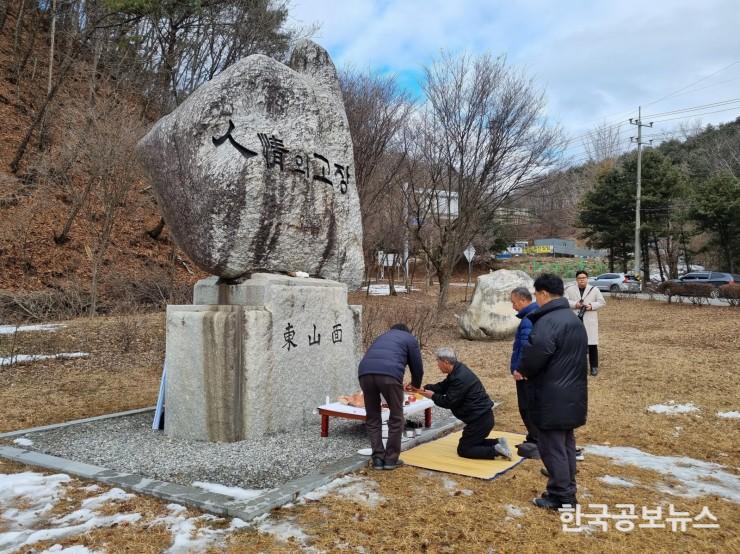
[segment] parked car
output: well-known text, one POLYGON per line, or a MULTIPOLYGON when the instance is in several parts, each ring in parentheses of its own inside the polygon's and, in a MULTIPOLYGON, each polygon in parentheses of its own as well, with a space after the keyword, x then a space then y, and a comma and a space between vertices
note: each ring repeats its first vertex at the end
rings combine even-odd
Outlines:
MULTIPOLYGON (((676 283, 680 284, 689 283, 699 283, 712 285, 716 289, 709 295, 713 298, 719 297, 719 287, 733 283, 740 283, 740 275, 721 272, 701 271, 695 271, 686 274, 677 279, 667 281, 667 283, 676 283)), ((664 285, 664 288, 669 287, 669 285, 664 285)))
POLYGON ((596 287, 601 291, 616 292, 640 292, 640 282, 635 276, 623 273, 605 273, 596 277, 589 279, 589 284, 596 287))

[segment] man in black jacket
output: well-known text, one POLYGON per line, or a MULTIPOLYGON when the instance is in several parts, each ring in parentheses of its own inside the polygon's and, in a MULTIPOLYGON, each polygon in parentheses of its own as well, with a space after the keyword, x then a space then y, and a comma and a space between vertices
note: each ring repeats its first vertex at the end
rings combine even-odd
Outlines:
POLYGON ((570 308, 568 300, 562 297, 564 290, 563 281, 554 274, 542 274, 534 282, 536 300, 540 308, 528 316, 534 325, 528 341, 524 346, 519 370, 521 374, 529 380, 531 417, 539 431, 538 444, 540 455, 549 475, 547 491, 533 502, 539 507, 557 509, 566 504, 576 505, 576 453, 574 429, 585 424, 587 413, 587 356, 588 340, 584 326, 570 308))
POLYGON ((425 385, 423 390, 417 392, 433 400, 436 405, 451 410, 454 416, 466 423, 457 450, 458 455, 465 458, 490 459, 501 456, 511 459, 511 455, 507 441, 503 438, 490 440, 488 436, 494 426, 493 403, 479 379, 469 368, 457 360, 455 353, 451 348, 440 348, 437 353, 437 362, 439 369, 448 376, 439 383, 425 385))
POLYGON ((402 464, 399 459, 404 421, 403 408, 404 389, 403 381, 406 365, 410 367, 412 387, 420 387, 423 376, 423 366, 419 344, 406 325, 397 323, 388 331, 377 338, 369 348, 359 365, 358 375, 361 388, 363 392, 367 420, 366 425, 372 449, 372 464, 375 469, 394 470, 402 464), (387 402, 390 413, 388 424, 388 438, 385 447, 382 442, 381 393, 387 402))

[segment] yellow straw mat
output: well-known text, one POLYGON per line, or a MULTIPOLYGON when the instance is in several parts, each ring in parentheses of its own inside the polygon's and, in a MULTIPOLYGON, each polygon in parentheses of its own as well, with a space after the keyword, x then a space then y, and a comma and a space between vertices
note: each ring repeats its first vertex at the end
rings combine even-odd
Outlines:
POLYGON ((490 434, 489 438, 505 437, 512 452, 513 459, 509 461, 504 458, 497 458, 493 460, 483 460, 463 458, 457 455, 457 447, 462 431, 454 433, 403 452, 400 457, 407 465, 438 471, 457 474, 484 479, 493 479, 518 465, 523 459, 516 454, 516 445, 526 440, 524 435, 493 430, 490 434))

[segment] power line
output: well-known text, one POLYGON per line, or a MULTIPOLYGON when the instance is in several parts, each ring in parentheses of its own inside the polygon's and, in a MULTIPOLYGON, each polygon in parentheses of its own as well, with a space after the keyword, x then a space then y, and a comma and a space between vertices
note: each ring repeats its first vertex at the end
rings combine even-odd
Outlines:
POLYGON ((661 119, 653 121, 656 123, 681 119, 687 119, 695 117, 700 117, 706 115, 708 115, 730 111, 732 111, 740 109, 740 106, 736 106, 734 107, 721 110, 706 112, 702 113, 694 114, 687 116, 678 117, 661 119))
POLYGON ((654 104, 678 94, 680 92, 690 88, 696 84, 700 83, 723 71, 724 71, 737 64, 740 63, 740 60, 737 60, 724 67, 708 75, 697 80, 666 95, 651 102, 644 104, 646 106, 654 104))
POLYGON ((699 110, 724 105, 736 103, 740 102, 740 97, 731 99, 719 101, 707 104, 688 107, 665 112, 656 113, 647 115, 644 117, 657 117, 666 115, 670 115, 680 113, 699 110))
MULTIPOLYGON (((643 104, 646 106, 652 105, 671 97, 689 93, 690 92, 696 92, 738 80, 740 77, 738 77, 696 89, 692 91, 688 90, 695 85, 708 79, 740 63, 740 60, 736 60, 714 72, 687 85, 673 91, 653 101, 643 104)), ((579 139, 582 139, 592 135, 599 130, 587 132, 567 140, 565 144, 569 144, 579 139)), ((624 124, 627 120, 618 120, 605 126, 600 130, 607 130, 624 124)), ((606 120, 622 116, 626 114, 632 113, 632 109, 606 118, 606 120)))

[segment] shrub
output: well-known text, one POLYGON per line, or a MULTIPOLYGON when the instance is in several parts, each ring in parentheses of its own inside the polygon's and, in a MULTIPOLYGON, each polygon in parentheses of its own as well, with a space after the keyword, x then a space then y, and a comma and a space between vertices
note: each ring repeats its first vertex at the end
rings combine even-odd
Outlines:
POLYGON ((386 306, 366 303, 363 307, 362 317, 363 339, 363 346, 366 351, 374 340, 396 323, 402 323, 406 325, 417 339, 422 348, 426 345, 435 321, 435 310, 430 306, 386 306))
POLYGON ((0 320, 6 322, 47 322, 45 321, 71 319, 88 313, 90 304, 89 294, 85 292, 76 284, 70 284, 65 286, 41 291, 22 292, 0 291, 0 320))
POLYGON ((113 274, 107 279, 104 287, 105 297, 117 311, 128 312, 136 311, 141 308, 147 309, 164 310, 168 304, 190 304, 192 300, 192 287, 185 283, 177 283, 165 270, 155 269, 139 275, 120 273, 113 274))
POLYGON ((722 298, 727 299, 730 305, 734 307, 740 306, 740 284, 736 283, 729 283, 731 284, 724 285, 719 288, 719 297, 722 298))
POLYGON ((688 298, 691 303, 697 305, 708 303, 708 299, 718 296, 717 288, 707 283, 673 282, 662 282, 657 288, 658 292, 667 295, 670 303, 672 297, 676 296, 688 298))

